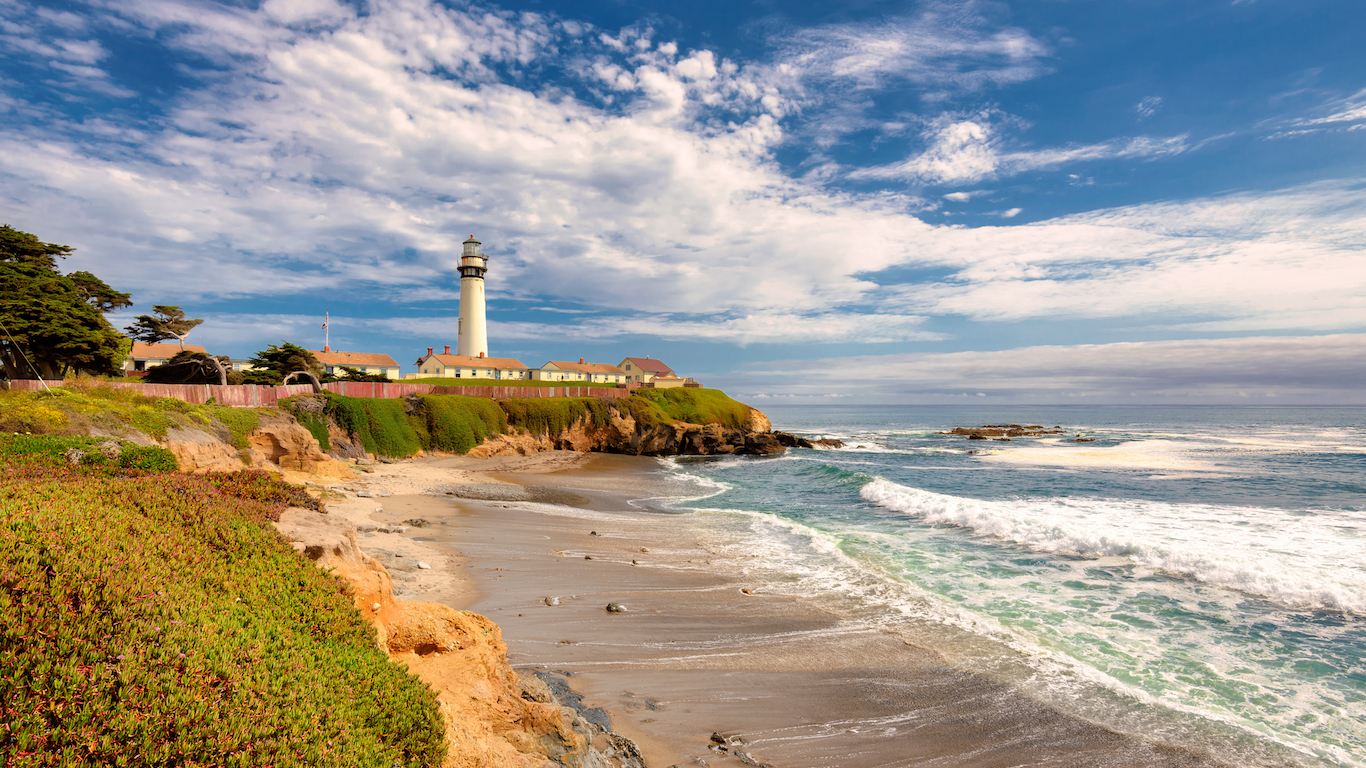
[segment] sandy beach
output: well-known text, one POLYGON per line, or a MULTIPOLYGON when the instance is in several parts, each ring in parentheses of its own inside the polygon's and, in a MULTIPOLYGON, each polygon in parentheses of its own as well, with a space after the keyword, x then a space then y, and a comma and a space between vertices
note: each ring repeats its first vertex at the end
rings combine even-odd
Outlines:
POLYGON ((390 568, 400 599, 435 601, 484 614, 501 625, 512 665, 562 675, 588 706, 603 708, 617 731, 637 740, 651 768, 698 765, 844 766, 1216 766, 1207 758, 1115 732, 1066 715, 1016 691, 1007 679, 989 679, 962 672, 943 651, 943 627, 933 648, 913 634, 888 632, 813 599, 776 594, 759 552, 737 552, 724 546, 725 538, 649 499, 689 494, 652 459, 554 451, 528 457, 482 459, 432 457, 371 467, 359 480, 330 487, 346 497, 329 501, 329 509, 361 526, 361 546, 390 568))

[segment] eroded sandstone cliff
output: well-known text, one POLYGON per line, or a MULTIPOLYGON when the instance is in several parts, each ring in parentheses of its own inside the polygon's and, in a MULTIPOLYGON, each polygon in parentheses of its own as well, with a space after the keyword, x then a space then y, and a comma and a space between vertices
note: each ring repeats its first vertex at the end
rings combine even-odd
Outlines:
MULTIPOLYGON (((352 584, 356 607, 375 624, 377 645, 436 690, 446 724, 449 747, 446 768, 645 768, 627 749, 595 749, 590 742, 599 730, 566 707, 559 706, 537 678, 521 676, 509 666, 499 627, 483 616, 437 603, 413 603, 394 600, 391 578, 383 565, 364 554, 357 543, 355 525, 344 519, 300 508, 289 508, 274 525, 302 554, 352 584)), ((608 743, 617 744, 623 739, 616 735, 608 743)))
POLYGON ((618 408, 609 406, 609 418, 606 424, 596 424, 591 417, 583 417, 558 433, 520 433, 499 435, 472 449, 467 455, 477 457, 522 455, 551 450, 569 450, 652 456, 733 454, 746 455, 775 455, 785 451, 784 443, 771 431, 771 424, 763 413, 751 408, 743 428, 731 428, 719 424, 661 423, 644 423, 618 408))

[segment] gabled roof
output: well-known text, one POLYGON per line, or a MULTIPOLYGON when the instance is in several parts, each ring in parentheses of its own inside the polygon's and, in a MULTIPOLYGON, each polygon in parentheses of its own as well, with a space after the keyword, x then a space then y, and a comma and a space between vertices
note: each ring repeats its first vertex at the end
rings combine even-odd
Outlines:
POLYGON ((543 368, 552 365, 561 370, 572 371, 578 371, 588 373, 625 374, 622 370, 616 366, 605 364, 559 361, 549 361, 543 368))
MULTIPOLYGON (((151 344, 134 341, 128 357, 134 359, 169 359, 182 350, 179 343, 155 343, 151 344)), ((208 354, 203 346, 186 344, 183 350, 208 354)))
POLYGON ((433 357, 443 365, 449 367, 477 367, 501 369, 527 369, 526 365, 515 359, 438 354, 434 354, 427 356, 423 356, 417 361, 418 365, 433 357))
POLYGON ((629 362, 644 371, 659 374, 672 374, 675 372, 660 360, 651 358, 642 358, 628 357, 622 363, 629 362))
POLYGON ((309 350, 318 361, 325 366, 370 367, 399 367, 398 363, 389 355, 378 353, 358 353, 331 351, 329 352, 313 350, 309 350))

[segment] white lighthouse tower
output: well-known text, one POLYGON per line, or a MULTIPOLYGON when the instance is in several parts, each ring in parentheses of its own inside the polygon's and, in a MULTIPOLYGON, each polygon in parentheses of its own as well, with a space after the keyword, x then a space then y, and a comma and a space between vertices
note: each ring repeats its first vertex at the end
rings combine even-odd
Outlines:
POLYGON ((460 264, 461 283, 460 306, 457 345, 457 354, 472 357, 487 356, 488 350, 486 321, 484 277, 487 270, 487 261, 481 250, 481 243, 472 236, 463 243, 463 251, 460 264))

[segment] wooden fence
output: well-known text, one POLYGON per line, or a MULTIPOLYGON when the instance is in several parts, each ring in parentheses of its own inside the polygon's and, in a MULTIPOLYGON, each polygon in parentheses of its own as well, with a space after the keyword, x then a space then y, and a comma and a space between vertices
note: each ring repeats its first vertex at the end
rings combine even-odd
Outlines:
MULTIPOLYGON (((593 397, 615 399, 629 397, 630 391, 624 388, 595 387, 446 386, 396 382, 334 382, 322 385, 324 390, 346 396, 385 399, 395 399, 414 394, 450 394, 493 398, 518 397, 536 398, 553 397, 593 397)), ((293 384, 286 386, 159 384, 155 383, 103 382, 102 386, 134 390, 143 395, 176 399, 193 404, 203 404, 212 399, 219 404, 236 407, 275 407, 280 399, 313 392, 311 384, 293 384)), ((5 383, 10 390, 42 390, 45 384, 36 380, 13 380, 5 383)), ((52 387, 64 386, 66 381, 47 382, 52 387)))

